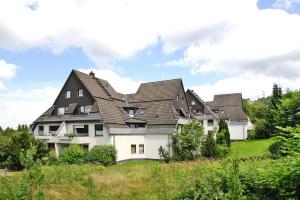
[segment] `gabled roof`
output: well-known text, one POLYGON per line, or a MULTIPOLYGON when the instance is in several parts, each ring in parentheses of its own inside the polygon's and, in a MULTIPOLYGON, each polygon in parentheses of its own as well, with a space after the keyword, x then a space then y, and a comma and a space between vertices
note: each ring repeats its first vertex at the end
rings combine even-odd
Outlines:
MULTIPOLYGON (((172 106, 177 95, 179 88, 183 86, 181 79, 177 79, 154 82, 146 83, 141 84, 139 88, 135 94, 128 94, 126 95, 116 92, 112 86, 105 80, 97 78, 91 75, 80 72, 76 70, 72 70, 71 74, 74 73, 94 99, 95 103, 92 107, 92 113, 99 112, 100 119, 104 122, 113 127, 127 127, 126 122, 132 121, 134 119, 129 119, 129 114, 122 108, 129 105, 137 107, 138 111, 134 117, 135 121, 143 122, 147 121, 148 124, 155 125, 176 125, 177 121, 176 122, 177 116, 173 114, 172 106), (139 111, 143 110, 143 112, 139 111)), ((68 106, 67 113, 74 113, 74 104, 68 106)), ((55 104, 43 115, 51 115, 51 114, 55 108, 55 104)), ((40 120, 36 120, 37 123, 40 120)))
POLYGON ((228 118, 232 121, 248 121, 248 117, 244 111, 243 109, 242 102, 242 94, 240 93, 232 93, 228 94, 222 94, 216 95, 214 96, 214 100, 211 102, 207 102, 212 110, 216 109, 220 110, 224 110, 224 116, 222 116, 228 118))
POLYGON ((171 80, 167 80, 154 82, 142 83, 135 94, 130 94, 126 95, 128 102, 143 102, 152 101, 167 100, 174 99, 176 96, 179 87, 183 80, 179 79, 173 79, 171 80))
POLYGON ((200 103, 204 106, 204 112, 207 114, 211 114, 214 118, 219 119, 219 117, 213 112, 209 106, 209 105, 206 104, 198 95, 199 94, 196 94, 193 90, 189 90, 188 88, 187 93, 188 93, 192 94, 199 102, 200 103))

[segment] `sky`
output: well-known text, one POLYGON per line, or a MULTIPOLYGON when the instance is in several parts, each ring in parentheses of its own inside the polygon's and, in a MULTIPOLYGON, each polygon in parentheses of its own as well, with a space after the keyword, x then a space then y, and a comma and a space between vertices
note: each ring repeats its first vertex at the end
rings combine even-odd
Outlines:
POLYGON ((254 99, 270 95, 273 83, 277 83, 284 89, 300 89, 300 0, 163 0, 127 0, 113 0, 109 1, 91 0, 10 0, 0 2, 0 127, 15 127, 20 123, 30 124, 52 104, 72 69, 76 69, 85 72, 94 71, 98 77, 108 80, 119 93, 134 93, 142 82, 182 78, 185 89, 194 89, 203 100, 212 100, 214 94, 241 92, 244 98, 254 99))

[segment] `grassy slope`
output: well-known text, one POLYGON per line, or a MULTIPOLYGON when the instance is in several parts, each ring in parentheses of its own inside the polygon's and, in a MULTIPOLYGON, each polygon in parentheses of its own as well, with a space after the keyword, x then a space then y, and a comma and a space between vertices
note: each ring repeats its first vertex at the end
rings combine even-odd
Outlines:
POLYGON ((268 148, 274 141, 274 139, 262 139, 260 140, 253 140, 234 142, 232 143, 231 150, 229 157, 231 157, 231 158, 236 156, 239 157, 247 157, 251 156, 268 155, 269 153, 268 148))
MULTIPOLYGON (((178 194, 186 188, 194 185, 198 178, 209 181, 209 174, 214 170, 224 167, 224 162, 201 160, 190 162, 163 164, 159 162, 150 161, 136 162, 130 162, 104 168, 104 167, 94 165, 70 166, 44 166, 43 171, 45 175, 45 181, 46 185, 43 186, 46 199, 76 200, 79 199, 92 199, 89 195, 91 190, 87 181, 89 176, 93 178, 94 185, 93 189, 94 199, 170 199, 178 194)), ((238 152, 247 156, 259 155, 267 153, 267 146, 273 141, 269 140, 259 140, 255 141, 250 141, 236 142, 232 144, 232 151, 230 156, 234 156, 238 152)), ((262 160, 258 161, 247 161, 241 163, 241 168, 246 171, 250 171, 254 167, 264 167, 272 162, 269 160, 262 160)))

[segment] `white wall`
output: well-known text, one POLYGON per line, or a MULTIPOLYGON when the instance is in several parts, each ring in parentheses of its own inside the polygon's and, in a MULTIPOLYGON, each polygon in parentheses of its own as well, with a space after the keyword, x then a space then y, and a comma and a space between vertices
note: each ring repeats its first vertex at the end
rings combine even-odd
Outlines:
POLYGON ((165 135, 145 135, 145 153, 147 158, 154 159, 160 159, 158 152, 159 147, 161 146, 163 147, 170 152, 169 139, 169 135, 163 134, 165 135))
POLYGON ((115 148, 117 149, 118 153, 117 159, 118 161, 122 160, 133 159, 141 159, 145 158, 145 151, 144 154, 139 154, 139 144, 144 144, 144 148, 146 152, 145 137, 144 135, 115 135, 113 141, 114 139, 115 148), (136 146, 136 154, 131 154, 131 144, 135 144, 136 146))
POLYGON ((230 122, 228 127, 229 129, 230 135, 230 139, 233 140, 243 140, 247 139, 247 124, 236 123, 230 122))

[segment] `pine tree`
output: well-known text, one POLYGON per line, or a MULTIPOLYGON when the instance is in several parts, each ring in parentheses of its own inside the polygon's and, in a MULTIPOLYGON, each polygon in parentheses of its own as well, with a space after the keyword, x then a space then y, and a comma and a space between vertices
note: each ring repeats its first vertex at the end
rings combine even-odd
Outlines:
POLYGON ((223 119, 220 119, 219 124, 219 128, 217 136, 217 142, 220 143, 226 144, 229 148, 230 144, 230 135, 228 126, 227 122, 223 119), (219 136, 223 137, 225 138, 220 138, 219 136))

